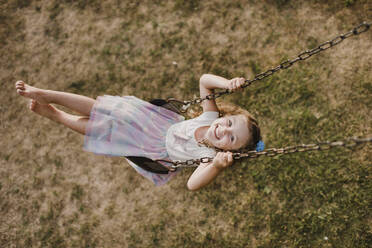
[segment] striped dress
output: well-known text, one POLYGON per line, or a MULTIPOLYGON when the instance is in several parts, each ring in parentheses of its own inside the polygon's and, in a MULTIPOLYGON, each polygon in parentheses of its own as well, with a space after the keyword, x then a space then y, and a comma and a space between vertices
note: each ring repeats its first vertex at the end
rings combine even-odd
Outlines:
MULTIPOLYGON (((84 150, 103 155, 114 156, 140 156, 152 159, 169 159, 166 147, 165 141, 168 128, 174 124, 183 121, 184 117, 162 107, 157 106, 132 96, 115 96, 106 95, 97 97, 97 100, 91 111, 90 118, 88 122, 84 139, 84 150)), ((156 185, 162 185, 169 181, 178 172, 171 172, 167 174, 156 174, 144 170, 129 160, 129 164, 139 173, 151 181, 156 185)))

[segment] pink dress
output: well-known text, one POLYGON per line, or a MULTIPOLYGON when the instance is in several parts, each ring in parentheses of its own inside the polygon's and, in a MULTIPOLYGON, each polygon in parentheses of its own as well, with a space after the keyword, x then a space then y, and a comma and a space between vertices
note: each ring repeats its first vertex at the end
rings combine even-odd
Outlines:
MULTIPOLYGON (((184 117, 162 107, 157 106, 132 96, 123 96, 125 97, 104 95, 97 97, 97 100, 91 111, 90 119, 88 123, 84 140, 84 150, 103 155, 116 156, 140 156, 152 159, 169 159, 166 147, 165 140, 168 128, 174 124, 184 120, 184 117)), ((129 161, 127 162, 138 172, 150 180, 156 185, 162 185, 169 181, 177 172, 170 172, 167 174, 157 174, 146 171, 129 161)))

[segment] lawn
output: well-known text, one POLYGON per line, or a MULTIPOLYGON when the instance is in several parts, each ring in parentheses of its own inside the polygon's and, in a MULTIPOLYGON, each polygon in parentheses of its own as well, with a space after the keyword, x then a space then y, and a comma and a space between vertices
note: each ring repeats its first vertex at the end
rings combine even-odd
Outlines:
MULTIPOLYGON (((264 157, 236 162, 208 186, 197 192, 188 191, 185 184, 194 169, 185 169, 165 186, 157 187, 137 173, 120 157, 105 157, 82 151, 84 137, 33 113, 27 107, 28 100, 17 95, 13 83, 19 79, 38 87, 81 94, 95 98, 101 95, 134 95, 146 100, 173 97, 184 100, 191 100, 198 95, 198 80, 203 73, 212 73, 229 78, 241 76, 251 79, 257 74, 277 66, 282 62, 350 30, 363 21, 372 22, 371 2, 367 0, 318 0, 300 1, 288 0, 208 1, 186 0, 160 1, 34 0, 7 0, 0 3, 0 247, 271 247, 370 247, 372 240, 372 168, 371 144, 350 149, 336 148, 329 151, 299 153, 271 158, 264 157)), ((254 84, 242 92, 223 97, 223 101, 232 102, 249 110, 259 121, 266 147, 282 147, 325 140, 338 140, 353 136, 367 136, 372 134, 372 47, 372 29, 364 33, 348 38, 338 45, 254 84)))

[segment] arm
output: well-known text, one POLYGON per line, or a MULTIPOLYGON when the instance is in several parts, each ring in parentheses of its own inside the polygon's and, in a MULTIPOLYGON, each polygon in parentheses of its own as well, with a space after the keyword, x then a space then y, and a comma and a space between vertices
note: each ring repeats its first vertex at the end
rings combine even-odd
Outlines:
POLYGON ((229 166, 233 163, 232 153, 230 152, 219 152, 210 164, 202 164, 197 167, 197 168, 190 177, 187 184, 188 189, 194 191, 199 189, 205 186, 211 182, 219 175, 219 173, 229 166))
MULTIPOLYGON (((234 78, 230 80, 227 79, 222 77, 210 74, 203 74, 200 79, 199 83, 200 91, 200 96, 203 98, 213 93, 215 88, 216 89, 228 89, 232 91, 239 89, 246 79, 242 78, 234 78)), ((203 112, 210 111, 214 111, 218 112, 218 109, 214 99, 210 100, 206 100, 202 102, 203 112)))

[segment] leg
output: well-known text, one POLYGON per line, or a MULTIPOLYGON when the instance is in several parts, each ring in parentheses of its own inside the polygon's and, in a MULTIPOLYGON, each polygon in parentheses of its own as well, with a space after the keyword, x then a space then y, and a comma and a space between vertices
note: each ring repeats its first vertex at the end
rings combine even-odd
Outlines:
POLYGON ((34 100, 31 100, 30 107, 31 110, 36 113, 49 119, 62 124, 67 127, 81 134, 85 135, 86 126, 89 119, 89 117, 85 116, 77 116, 69 114, 56 108, 49 104, 43 105, 34 100))
POLYGON ((16 84, 17 93, 21 95, 35 100, 41 104, 47 104, 52 103, 61 105, 66 107, 81 114, 89 117, 91 109, 95 102, 95 100, 88 97, 70 93, 49 90, 45 90, 30 86, 19 80, 16 84))

